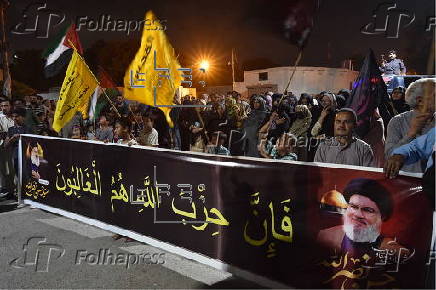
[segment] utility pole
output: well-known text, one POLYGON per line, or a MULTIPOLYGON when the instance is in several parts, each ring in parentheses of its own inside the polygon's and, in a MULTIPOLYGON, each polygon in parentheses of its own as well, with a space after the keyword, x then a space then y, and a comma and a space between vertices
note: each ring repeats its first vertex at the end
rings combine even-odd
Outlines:
POLYGON ((5 23, 6 15, 6 10, 10 3, 6 0, 0 0, 0 18, 1 40, 1 54, 3 74, 3 94, 9 98, 11 98, 11 78, 9 68, 8 59, 9 61, 8 54, 8 47, 6 39, 5 23))
POLYGON ((231 54, 231 58, 232 74, 232 91, 234 91, 235 76, 234 63, 234 49, 232 48, 231 54))

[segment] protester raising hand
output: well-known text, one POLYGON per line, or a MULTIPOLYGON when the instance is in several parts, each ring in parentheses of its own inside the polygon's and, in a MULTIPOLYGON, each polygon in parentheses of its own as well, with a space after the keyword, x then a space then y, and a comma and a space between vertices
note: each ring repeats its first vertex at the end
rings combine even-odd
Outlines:
POLYGON ((204 129, 201 127, 191 126, 191 128, 190 128, 192 133, 195 134, 196 134, 202 131, 204 129))
POLYGON ((258 132, 259 134, 263 134, 267 135, 272 123, 279 117, 278 113, 274 111, 275 112, 272 112, 268 121, 260 128, 258 132))
POLYGON ((332 110, 332 106, 330 105, 326 107, 321 111, 321 112, 320 116, 319 121, 323 121, 331 111, 332 110))
POLYGON ((273 112, 272 113, 269 120, 271 122, 277 120, 279 116, 277 112, 275 111, 273 112))
POLYGON ((311 131, 311 135, 314 137, 321 135, 325 135, 329 137, 334 137, 334 129, 333 131, 336 107, 337 107, 335 94, 324 92, 322 94, 321 101, 320 101, 323 108, 317 121, 314 125, 311 131))
POLYGON ((407 135, 409 138, 415 138, 416 136, 421 134, 422 130, 432 118, 433 114, 428 112, 417 112, 416 116, 412 119, 410 127, 408 132, 407 135))
POLYGON ((286 122, 286 118, 282 117, 284 118, 277 119, 276 122, 277 125, 284 124, 286 122))

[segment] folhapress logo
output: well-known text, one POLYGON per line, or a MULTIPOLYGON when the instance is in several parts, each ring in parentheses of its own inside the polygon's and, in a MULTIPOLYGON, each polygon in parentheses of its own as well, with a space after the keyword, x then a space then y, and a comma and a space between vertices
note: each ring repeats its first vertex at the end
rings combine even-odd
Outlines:
POLYGON ((48 38, 51 29, 62 24, 65 20, 65 14, 60 11, 47 8, 47 3, 30 3, 22 12, 22 17, 21 21, 12 28, 11 33, 21 35, 27 35, 34 34, 38 38, 48 38))
MULTIPOLYGON (((367 24, 362 27, 360 31, 364 34, 371 35, 383 35, 387 38, 400 38, 400 31, 404 28, 411 26, 415 21, 416 17, 414 12, 409 10, 401 9, 397 7, 397 3, 380 3, 374 11, 372 16, 373 20, 367 24)), ((428 15, 426 21, 426 23, 424 28, 426 32, 432 31, 432 30, 436 25, 436 19, 434 15, 428 15)))
POLYGON ((134 32, 138 32, 143 30, 166 30, 166 25, 165 27, 166 20, 153 19, 137 20, 113 19, 111 15, 105 14, 101 14, 98 18, 94 18, 86 16, 81 16, 77 17, 76 22, 77 31, 84 29, 88 31, 95 32, 93 31, 106 32, 110 31, 115 32, 123 32, 128 35, 134 32))
MULTIPOLYGON (((81 31, 85 30, 91 32, 123 32, 129 35, 134 32, 139 32, 143 30, 160 30, 165 31, 167 28, 165 24, 168 21, 157 19, 116 19, 108 14, 103 14, 97 17, 81 16, 76 17, 76 21, 75 25, 77 31, 81 31)), ((11 33, 19 35, 33 35, 39 38, 48 38, 51 30, 64 22, 66 17, 65 13, 53 9, 49 9, 46 3, 33 2, 26 7, 22 12, 22 18, 19 23, 12 27, 11 33)))
POLYGON ((108 249, 100 249, 98 253, 92 252, 85 250, 78 250, 76 253, 76 257, 75 264, 80 265, 84 264, 94 266, 99 265, 103 266, 112 265, 121 265, 128 269, 132 265, 150 265, 165 264, 165 253, 143 253, 139 254, 127 253, 113 253, 108 249))
POLYGON ((384 34, 386 38, 399 38, 400 30, 409 26, 414 22, 416 17, 414 12, 403 9, 398 8, 396 3, 380 3, 377 7, 373 12, 373 20, 361 28, 361 33, 369 35, 377 35, 384 34))
POLYGON ((33 268, 37 272, 49 272, 49 267, 50 262, 54 259, 59 259, 65 254, 65 249, 61 246, 56 244, 52 244, 46 243, 47 239, 43 237, 33 237, 28 239, 26 244, 23 245, 23 256, 17 258, 11 261, 9 264, 11 267, 19 269, 26 268, 33 268))

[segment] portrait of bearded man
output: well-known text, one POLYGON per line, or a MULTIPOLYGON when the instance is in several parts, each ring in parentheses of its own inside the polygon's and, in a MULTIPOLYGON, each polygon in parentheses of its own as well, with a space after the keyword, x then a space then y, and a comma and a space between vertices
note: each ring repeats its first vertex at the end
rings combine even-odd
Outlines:
POLYGON ((318 233, 317 241, 322 245, 332 250, 336 253, 347 253, 352 256, 361 256, 365 254, 374 254, 374 251, 381 250, 401 251, 407 255, 409 251, 405 247, 401 245, 393 238, 383 236, 381 232, 383 222, 387 221, 391 217, 393 210, 393 201, 389 192, 376 180, 364 178, 358 178, 350 181, 343 191, 343 195, 347 203, 347 207, 343 215, 343 224, 322 230, 318 233))

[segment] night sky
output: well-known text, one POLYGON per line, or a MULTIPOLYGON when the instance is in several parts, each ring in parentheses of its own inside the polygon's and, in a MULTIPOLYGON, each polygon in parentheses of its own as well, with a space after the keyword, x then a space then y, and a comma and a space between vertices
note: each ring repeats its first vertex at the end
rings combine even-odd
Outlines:
MULTIPOLYGON (((297 49, 284 38, 277 24, 283 22, 280 18, 290 1, 278 0, 223 0, 219 1, 169 0, 138 1, 134 0, 88 1, 79 0, 73 1, 52 0, 46 2, 48 8, 66 13, 67 20, 72 20, 79 16, 86 16, 97 19, 102 14, 110 14, 112 19, 141 20, 148 9, 152 9, 159 19, 166 20, 167 34, 177 53, 188 59, 193 58, 200 53, 213 55, 217 63, 224 66, 230 59, 230 52, 233 47, 237 53, 238 67, 243 68, 244 62, 255 59, 264 59, 279 66, 289 66, 295 61, 297 49)), ((372 15, 378 4, 386 1, 327 0, 322 0, 319 12, 316 16, 314 29, 304 52, 301 65, 314 66, 340 67, 342 61, 353 56, 366 54, 369 48, 373 49, 377 57, 391 48, 396 48, 409 69, 413 69, 420 73, 425 74, 433 32, 425 32, 427 17, 435 15, 435 5, 433 0, 400 0, 391 2, 411 14, 415 13, 416 19, 412 24, 405 28, 401 25, 399 39, 389 39, 382 35, 365 35, 360 31, 363 26, 373 20, 372 15)), ((79 36, 85 49, 100 39, 108 41, 140 37, 141 32, 137 31, 128 36, 123 32, 98 32, 80 31, 79 36)), ((46 47, 50 39, 38 39, 33 35, 17 35, 8 33, 11 51, 35 48, 42 49, 46 47)), ((7 25, 8 30, 21 21, 23 9, 31 3, 38 1, 10 0, 11 4, 8 10, 7 25)), ((51 36, 55 35, 56 28, 50 31, 51 36)))

